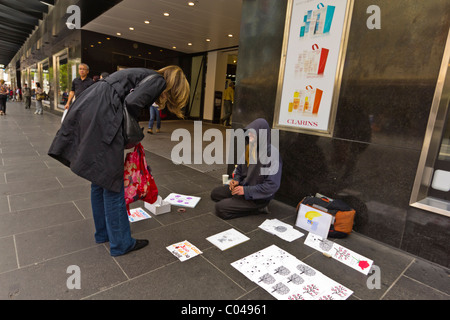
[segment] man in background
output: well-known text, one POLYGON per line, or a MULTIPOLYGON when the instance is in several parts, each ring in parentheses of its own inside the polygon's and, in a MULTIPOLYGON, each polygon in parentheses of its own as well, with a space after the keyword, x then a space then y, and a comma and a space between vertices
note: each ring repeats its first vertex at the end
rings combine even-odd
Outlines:
POLYGON ((232 109, 234 101, 234 88, 235 86, 233 82, 230 82, 227 88, 224 93, 224 116, 221 121, 223 121, 225 126, 230 126, 230 118, 232 114, 232 109))
POLYGON ((69 108, 71 103, 74 98, 76 99, 84 90, 94 83, 93 79, 89 77, 88 78, 89 71, 89 67, 86 63, 82 63, 79 65, 78 72, 80 76, 80 77, 73 80, 72 84, 72 88, 69 94, 69 96, 67 102, 65 106, 65 110, 69 108))

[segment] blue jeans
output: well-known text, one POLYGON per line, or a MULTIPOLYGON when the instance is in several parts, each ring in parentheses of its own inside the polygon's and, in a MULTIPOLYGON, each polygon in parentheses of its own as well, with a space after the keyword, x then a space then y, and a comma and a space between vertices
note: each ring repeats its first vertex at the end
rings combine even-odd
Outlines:
POLYGON ((157 107, 152 106, 151 105, 149 110, 150 112, 150 119, 148 128, 151 129, 153 129, 154 120, 156 119, 156 125, 157 129, 160 129, 161 127, 161 122, 159 110, 157 107))
POLYGON ((229 126, 230 124, 230 118, 232 114, 232 110, 233 104, 231 100, 224 100, 224 115, 222 119, 220 120, 224 122, 224 125, 229 126))
POLYGON ((127 213, 124 192, 124 188, 122 185, 122 190, 118 193, 113 192, 92 183, 91 188, 91 202, 95 227, 96 228, 95 237, 97 243, 110 242, 110 252, 111 256, 116 256, 124 254, 133 248, 136 242, 136 240, 131 237, 131 231, 127 213))

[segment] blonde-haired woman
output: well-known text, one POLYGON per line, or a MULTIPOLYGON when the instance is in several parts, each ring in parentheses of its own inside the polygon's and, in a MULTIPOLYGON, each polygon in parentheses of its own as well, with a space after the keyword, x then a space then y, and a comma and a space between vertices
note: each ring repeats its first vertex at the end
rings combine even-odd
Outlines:
POLYGON ((6 104, 7 98, 9 91, 5 84, 5 82, 2 78, 0 81, 0 115, 2 115, 6 114, 6 104))
POLYGON ((148 244, 148 240, 137 240, 132 238, 125 204, 123 175, 124 165, 124 139, 122 133, 123 107, 126 106, 132 116, 138 117, 142 108, 147 108, 155 102, 162 108, 166 108, 179 117, 183 117, 182 108, 187 104, 189 97, 189 84, 182 70, 177 66, 169 66, 156 71, 142 68, 134 68, 118 71, 88 87, 75 101, 68 110, 63 122, 49 150, 48 154, 70 168, 76 174, 92 182, 91 191, 91 202, 96 230, 95 239, 97 243, 110 242, 110 255, 116 256, 143 248, 148 244))

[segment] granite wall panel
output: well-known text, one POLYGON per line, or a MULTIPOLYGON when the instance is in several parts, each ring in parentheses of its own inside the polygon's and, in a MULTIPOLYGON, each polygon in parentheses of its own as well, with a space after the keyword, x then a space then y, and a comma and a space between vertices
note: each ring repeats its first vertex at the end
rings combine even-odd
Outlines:
MULTIPOLYGON (((342 198, 358 210, 354 229, 362 234, 443 265, 449 266, 448 252, 444 244, 450 240, 450 218, 410 207, 409 200, 416 172, 450 23, 450 2, 441 0, 419 1, 355 0, 334 132, 332 138, 284 131, 280 131, 280 151, 284 162, 281 188, 277 195, 278 199, 294 205, 305 196, 318 192, 334 197, 342 198), (367 8, 375 3, 381 10, 381 29, 369 30, 366 25, 368 17, 367 8)), ((265 118, 269 123, 273 122, 280 64, 287 2, 276 0, 244 0, 243 5, 235 106, 233 113, 233 128, 241 128, 259 116, 265 118)))

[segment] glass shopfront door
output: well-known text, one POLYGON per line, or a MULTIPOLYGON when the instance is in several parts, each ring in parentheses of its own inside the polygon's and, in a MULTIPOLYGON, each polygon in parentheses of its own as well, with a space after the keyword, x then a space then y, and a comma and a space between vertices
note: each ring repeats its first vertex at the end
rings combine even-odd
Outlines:
POLYGON ((445 124, 444 134, 442 138, 439 153, 435 162, 434 167, 434 172, 432 182, 429 190, 428 195, 432 197, 445 200, 450 202, 450 119, 448 109, 448 99, 447 101, 447 114, 445 124))
POLYGON ((411 196, 410 205, 418 208, 450 217, 450 112, 449 108, 450 102, 450 31, 449 33, 447 43, 436 88, 427 128, 415 181, 411 196))

